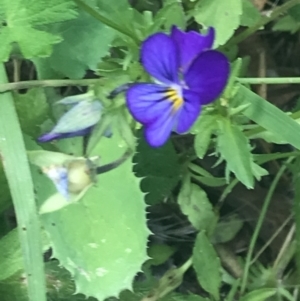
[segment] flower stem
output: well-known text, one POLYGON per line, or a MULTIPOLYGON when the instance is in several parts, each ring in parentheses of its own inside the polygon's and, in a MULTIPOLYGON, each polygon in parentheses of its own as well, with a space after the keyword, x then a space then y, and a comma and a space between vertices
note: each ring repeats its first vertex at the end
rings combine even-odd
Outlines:
POLYGON ((291 0, 289 1, 273 10, 271 14, 267 16, 263 16, 254 26, 248 28, 239 34, 231 38, 228 42, 225 47, 228 48, 232 47, 232 46, 237 44, 244 40, 265 25, 274 20, 297 4, 300 4, 300 0, 291 0))
POLYGON ((271 85, 276 84, 300 84, 300 77, 270 77, 266 78, 239 78, 235 79, 240 83, 245 84, 267 84, 271 85))
POLYGON ((77 80, 41 80, 27 81, 23 81, 11 83, 0 84, 0 93, 1 93, 14 90, 26 89, 40 87, 54 87, 75 86, 86 86, 98 83, 101 79, 81 79, 77 80))
POLYGON ((251 265, 252 257, 254 250, 255 244, 256 242, 266 214, 268 208, 274 192, 277 185, 281 177, 286 169, 288 164, 292 162, 292 160, 296 157, 290 157, 282 166, 274 179, 272 183, 262 206, 258 221, 251 239, 249 247, 249 250, 247 254, 246 259, 243 275, 241 285, 241 294, 243 294, 246 288, 248 280, 249 270, 251 265))

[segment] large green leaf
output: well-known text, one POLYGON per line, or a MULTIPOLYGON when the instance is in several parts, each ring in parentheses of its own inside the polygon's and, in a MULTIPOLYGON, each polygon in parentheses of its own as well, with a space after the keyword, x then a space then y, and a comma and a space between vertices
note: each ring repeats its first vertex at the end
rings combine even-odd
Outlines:
POLYGON ((101 58, 107 54, 111 46, 111 44, 116 32, 112 29, 106 26, 85 12, 80 12, 78 18, 53 26, 51 32, 56 33, 61 32, 64 40, 53 47, 53 51, 50 57, 36 59, 35 61, 38 71, 39 78, 54 78, 59 77, 80 78, 84 76, 87 69, 96 70, 97 66, 101 58))
MULTIPOLYGON (((143 194, 139 189, 140 180, 133 175, 131 159, 129 159, 119 167, 98 177, 98 183, 87 192, 80 201, 70 205, 58 211, 52 212, 41 216, 42 224, 50 236, 50 241, 53 248, 53 256, 58 259, 62 265, 70 271, 76 283, 76 291, 101 300, 111 296, 117 296, 122 290, 131 288, 134 276, 141 268, 142 263, 148 258, 146 253, 147 239, 150 232, 146 226, 145 204, 143 200, 143 194)), ((103 139, 95 152, 99 154, 102 159, 101 163, 114 161, 124 153, 124 143, 115 133, 111 139, 103 139)), ((54 193, 53 186, 48 179, 34 172, 38 199, 42 201, 54 193)))
POLYGON ((232 124, 230 120, 225 118, 221 118, 218 122, 220 127, 220 132, 217 139, 217 148, 220 153, 222 158, 226 160, 228 170, 233 172, 238 179, 248 188, 253 188, 254 184, 254 179, 252 171, 252 155, 250 151, 250 146, 249 141, 236 124, 232 124))
POLYGON ((40 26, 72 19, 76 17, 76 13, 73 9, 74 3, 69 0, 65 1, 57 0, 41 0, 37 1, 27 0, 14 0, 13 2, 9 0, 3 0, 1 3, 1 24, 2 22, 0 37, 1 41, 0 54, 0 61, 6 61, 8 58, 13 46, 13 43, 17 42, 21 52, 25 58, 32 58, 38 56, 49 56, 52 50, 52 45, 58 43, 62 40, 59 34, 52 34, 48 32, 40 30, 40 26))
POLYGON ((150 147, 143 137, 141 131, 139 134, 140 138, 138 141, 137 152, 133 160, 137 163, 133 169, 138 177, 144 177, 141 183, 141 187, 144 192, 149 192, 145 197, 147 204, 154 204, 163 200, 163 198, 168 197, 171 191, 175 186, 179 180, 180 172, 177 155, 171 142, 170 141, 160 148, 156 149, 150 147))
POLYGON ((220 261, 213 247, 206 236, 205 231, 201 231, 197 236, 195 245, 193 251, 193 266, 197 274, 197 278, 201 286, 208 292, 217 300, 219 299, 219 288, 221 284, 221 276, 220 272, 221 266, 220 261))
POLYGON ((236 101, 237 105, 243 105, 248 104, 248 106, 243 110, 243 114, 267 130, 271 132, 279 138, 294 146, 295 148, 300 149, 300 124, 298 123, 282 111, 244 86, 240 85, 238 91, 233 100, 236 101))
POLYGON ((210 26, 215 28, 216 32, 216 37, 214 47, 222 45, 233 35, 234 31, 240 24, 240 17, 242 13, 242 0, 202 0, 198 1, 193 14, 197 22, 206 26, 210 26))

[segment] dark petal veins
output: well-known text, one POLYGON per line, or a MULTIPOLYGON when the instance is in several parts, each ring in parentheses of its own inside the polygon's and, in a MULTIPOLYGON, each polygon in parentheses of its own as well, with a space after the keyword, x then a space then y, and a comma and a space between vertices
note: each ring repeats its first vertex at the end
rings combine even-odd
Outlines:
POLYGON ((60 139, 76 137, 80 136, 84 136, 88 134, 92 131, 93 127, 90 127, 85 129, 73 132, 67 133, 60 133, 50 132, 43 135, 38 138, 38 141, 41 142, 49 142, 54 140, 58 140, 60 139))
POLYGON ((129 88, 126 94, 127 105, 130 112, 136 120, 143 124, 151 123, 159 118, 164 112, 169 110, 172 106, 171 102, 166 100, 165 93, 168 88, 164 86, 156 84, 146 83, 139 83, 141 84, 136 84, 129 88))
POLYGON ((160 116, 157 120, 150 124, 145 126, 145 136, 148 143, 153 147, 159 147, 163 145, 168 139, 177 122, 178 117, 178 113, 177 111, 174 115, 172 112, 172 108, 170 108, 170 109, 160 113, 162 114, 160 116))
POLYGON ((162 33, 158 33, 151 36, 143 42, 141 49, 141 57, 142 63, 145 69, 151 76, 155 78, 159 81, 167 84, 174 83, 178 83, 179 60, 178 53, 178 49, 175 43, 170 37, 162 33))
POLYGON ((187 90, 183 90, 184 105, 182 107, 179 112, 178 121, 175 131, 180 134, 187 132, 190 129, 193 124, 197 119, 201 111, 201 104, 199 94, 192 91, 187 90))
POLYGON ((217 51, 212 50, 201 53, 193 62, 185 74, 184 77, 185 82, 191 91, 199 93, 200 101, 203 105, 207 104, 215 100, 221 94, 225 87, 228 80, 229 75, 230 71, 230 65, 228 60, 225 55, 217 51))
POLYGON ((180 66, 184 72, 198 55, 205 50, 211 49, 213 45, 215 34, 214 28, 209 28, 209 29, 206 35, 203 35, 194 31, 184 32, 179 29, 175 26, 172 26, 171 37, 177 45, 179 50, 180 66))

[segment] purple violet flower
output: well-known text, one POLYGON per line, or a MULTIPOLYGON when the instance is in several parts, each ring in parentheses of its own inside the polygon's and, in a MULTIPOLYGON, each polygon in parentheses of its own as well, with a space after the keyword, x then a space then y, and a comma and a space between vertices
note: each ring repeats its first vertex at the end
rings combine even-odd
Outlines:
POLYGON ((211 49, 213 44, 215 33, 212 27, 205 36, 193 31, 183 32, 173 25, 170 35, 162 33, 157 33, 152 35, 144 41, 141 47, 141 58, 142 64, 147 72, 155 79, 155 83, 139 83, 135 84, 129 88, 126 94, 127 103, 129 110, 135 119, 144 125, 146 141, 153 147, 158 147, 162 145, 166 142, 172 131, 182 134, 188 131, 196 120, 200 113, 202 105, 208 104, 215 100, 221 93, 225 87, 229 76, 230 67, 228 59, 221 53, 211 49))

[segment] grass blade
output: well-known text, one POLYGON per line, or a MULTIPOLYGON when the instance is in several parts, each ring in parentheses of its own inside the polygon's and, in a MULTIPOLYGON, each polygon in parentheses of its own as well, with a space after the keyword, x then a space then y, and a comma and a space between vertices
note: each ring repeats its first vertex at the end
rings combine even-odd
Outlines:
MULTIPOLYGON (((25 269, 27 277, 28 292, 30 301, 46 301, 46 295, 44 271, 40 233, 40 229, 34 197, 34 190, 30 170, 20 126, 14 105, 12 95, 9 93, 0 94, 0 152, 4 167, 5 172, 9 185, 17 218, 19 234, 23 255, 25 269)), ((0 70, 0 83, 6 83, 7 79, 5 69, 2 63, 0 70)))

